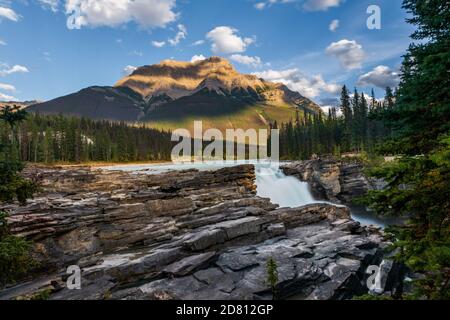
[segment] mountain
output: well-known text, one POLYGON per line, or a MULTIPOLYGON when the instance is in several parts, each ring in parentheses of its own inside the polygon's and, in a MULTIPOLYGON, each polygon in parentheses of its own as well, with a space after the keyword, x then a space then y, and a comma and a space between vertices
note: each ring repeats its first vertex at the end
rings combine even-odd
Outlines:
POLYGON ((71 115, 96 119, 120 120, 127 121, 135 121, 144 115, 143 111, 145 107, 145 103, 142 97, 137 93, 132 90, 125 87, 107 87, 93 86, 72 94, 54 99, 49 101, 33 105, 27 108, 28 111, 46 114, 60 114, 71 115))
POLYGON ((90 87, 73 94, 31 106, 29 110, 35 112, 57 114, 62 113, 92 118, 131 121, 142 121, 159 128, 191 128, 194 120, 203 120, 204 126, 222 129, 231 128, 267 127, 268 123, 276 120, 280 122, 287 121, 295 117, 295 113, 299 110, 315 114, 322 112, 319 106, 299 93, 292 91, 283 84, 269 82, 252 75, 241 74, 224 58, 213 57, 195 63, 166 60, 158 64, 137 68, 133 73, 117 82, 114 87, 90 87))
POLYGON ((25 108, 29 106, 34 105, 41 102, 34 100, 30 101, 0 101, 0 109, 6 106, 18 106, 22 108, 25 108))

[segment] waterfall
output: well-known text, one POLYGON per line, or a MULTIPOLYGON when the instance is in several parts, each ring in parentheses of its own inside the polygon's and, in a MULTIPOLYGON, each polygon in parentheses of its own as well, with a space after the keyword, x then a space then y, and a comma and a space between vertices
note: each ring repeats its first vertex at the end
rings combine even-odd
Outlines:
POLYGON ((310 192, 308 183, 300 181, 296 178, 291 176, 286 176, 278 167, 262 165, 256 165, 256 178, 257 194, 258 196, 271 199, 271 202, 280 205, 280 207, 298 207, 316 202, 310 192))

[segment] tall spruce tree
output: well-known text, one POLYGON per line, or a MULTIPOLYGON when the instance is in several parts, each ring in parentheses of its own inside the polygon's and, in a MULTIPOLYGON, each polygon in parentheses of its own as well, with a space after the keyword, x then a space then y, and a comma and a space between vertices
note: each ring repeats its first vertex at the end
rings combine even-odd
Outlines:
POLYGON ((344 136, 343 140, 344 146, 345 149, 349 149, 351 147, 352 128, 353 118, 353 114, 351 106, 349 93, 347 87, 344 85, 341 92, 341 111, 343 116, 344 126, 343 132, 344 136))
POLYGON ((361 101, 360 96, 356 88, 355 88, 351 104, 352 104, 353 111, 352 132, 352 148, 354 148, 358 151, 360 151, 361 143, 362 145, 362 140, 360 134, 361 130, 362 118, 361 105, 361 101))

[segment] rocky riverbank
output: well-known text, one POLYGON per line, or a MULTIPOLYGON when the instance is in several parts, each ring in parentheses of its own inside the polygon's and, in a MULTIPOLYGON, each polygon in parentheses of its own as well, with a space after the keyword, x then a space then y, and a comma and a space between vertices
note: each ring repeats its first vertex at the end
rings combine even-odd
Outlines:
MULTIPOLYGON (((272 299, 272 293, 267 282, 266 262, 272 257, 277 263, 279 276, 277 288, 278 298, 314 299, 347 299, 366 292, 367 266, 382 264, 388 270, 381 284, 383 290, 392 290, 395 283, 395 265, 383 260, 383 249, 387 246, 379 230, 363 227, 351 219, 348 208, 324 204, 316 204, 293 209, 279 208, 268 200, 256 196, 254 167, 250 164, 213 171, 190 170, 148 175, 143 172, 132 173, 95 170, 89 168, 49 169, 29 169, 27 173, 41 179, 43 191, 23 208, 13 205, 3 207, 11 212, 8 222, 13 233, 33 241, 35 258, 41 263, 36 276, 22 283, 0 291, 0 299, 27 298, 45 291, 51 299, 272 299), (66 268, 71 265, 78 265, 82 270, 81 290, 69 290, 66 286, 66 268)), ((337 195, 344 194, 346 189, 341 188, 337 195)))
POLYGON ((357 198, 367 193, 369 190, 382 188, 384 185, 382 181, 377 181, 372 179, 368 179, 364 174, 362 164, 357 162, 343 161, 339 161, 332 158, 323 158, 301 161, 297 161, 288 163, 282 166, 282 169, 285 174, 294 176, 301 180, 309 183, 315 197, 337 203, 343 203, 348 204, 353 202, 357 198))

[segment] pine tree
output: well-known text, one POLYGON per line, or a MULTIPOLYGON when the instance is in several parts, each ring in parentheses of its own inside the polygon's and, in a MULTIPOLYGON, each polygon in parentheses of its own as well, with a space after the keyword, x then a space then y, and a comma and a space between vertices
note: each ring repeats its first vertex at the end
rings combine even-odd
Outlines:
POLYGON ((354 94, 352 100, 353 113, 352 132, 352 142, 351 146, 357 150, 358 151, 360 150, 361 142, 361 138, 360 134, 361 130, 362 120, 361 103, 360 96, 356 88, 354 90, 354 94))
POLYGON ((390 109, 392 109, 394 105, 394 100, 395 102, 394 95, 391 87, 386 87, 386 91, 384 101, 385 108, 390 109))
POLYGON ((351 142, 353 122, 353 114, 350 103, 350 98, 349 93, 346 86, 344 85, 342 89, 341 96, 341 110, 343 115, 344 121, 344 127, 343 132, 344 130, 344 136, 343 141, 345 150, 346 149, 350 149, 352 143, 351 142))
POLYGON ((361 94, 360 111, 360 122, 358 135, 361 137, 361 149, 364 150, 368 143, 367 141, 368 129, 368 104, 366 99, 364 93, 361 94))
POLYGON ((270 287, 272 292, 273 300, 276 300, 277 297, 276 286, 279 280, 278 275, 278 267, 276 261, 272 258, 270 258, 267 263, 267 282, 270 287))

